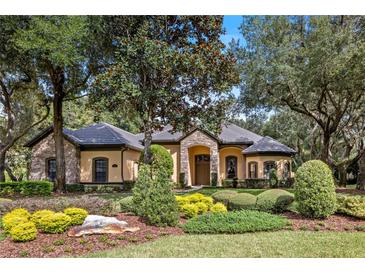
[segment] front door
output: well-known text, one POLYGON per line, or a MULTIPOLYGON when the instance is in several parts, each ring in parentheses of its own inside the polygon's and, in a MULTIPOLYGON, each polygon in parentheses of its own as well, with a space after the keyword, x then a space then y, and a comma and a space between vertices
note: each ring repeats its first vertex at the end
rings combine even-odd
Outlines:
POLYGON ((210 155, 196 155, 195 158, 195 185, 210 185, 210 155))

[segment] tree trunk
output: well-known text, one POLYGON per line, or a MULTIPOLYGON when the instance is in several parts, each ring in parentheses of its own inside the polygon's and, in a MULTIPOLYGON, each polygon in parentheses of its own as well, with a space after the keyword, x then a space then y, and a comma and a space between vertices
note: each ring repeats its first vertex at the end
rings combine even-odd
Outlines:
POLYGON ((1 151, 0 152, 0 182, 4 182, 5 180, 5 172, 6 166, 5 162, 6 156, 6 152, 7 151, 3 150, 1 151))
POLYGON ((359 161, 359 171, 357 179, 357 183, 356 188, 359 190, 365 190, 365 154, 364 154, 359 161))
POLYGON ((152 132, 151 127, 149 127, 145 130, 144 149, 144 155, 143 160, 144 164, 151 164, 152 160, 151 144, 152 142, 152 132))
MULTIPOLYGON (((63 97, 59 95, 63 93, 62 92, 56 92, 53 101, 53 116, 54 138, 55 143, 56 165, 56 176, 55 191, 59 193, 64 193, 66 189, 65 166, 64 148, 63 125, 63 116, 62 111, 63 97)), ((63 87, 58 87, 62 90, 63 87)))
POLYGON ((339 186, 344 187, 346 187, 347 183, 347 169, 345 165, 339 165, 338 167, 337 165, 338 172, 339 186))
POLYGON ((323 133, 323 138, 322 143, 320 157, 321 160, 329 165, 331 164, 329 158, 330 140, 330 134, 329 134, 326 132, 323 133))

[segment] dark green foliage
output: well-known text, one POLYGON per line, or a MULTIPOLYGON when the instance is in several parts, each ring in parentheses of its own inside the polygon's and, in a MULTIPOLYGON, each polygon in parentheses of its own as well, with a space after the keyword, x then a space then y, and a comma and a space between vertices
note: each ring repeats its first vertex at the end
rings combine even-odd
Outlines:
POLYGON ((228 208, 231 210, 253 209, 255 209, 256 205, 256 200, 257 200, 256 196, 253 195, 248 193, 239 193, 229 198, 228 204, 228 208))
POLYGON ((183 189, 185 186, 185 173, 180 173, 179 176, 179 188, 183 189))
POLYGON ((164 170, 153 175, 151 166, 142 164, 140 167, 137 180, 133 190, 133 207, 136 214, 147 219, 150 224, 161 226, 174 226, 177 224, 179 215, 178 206, 175 198, 172 192, 172 184, 169 177, 164 170))
POLYGON ((337 197, 337 205, 338 203, 337 212, 343 214, 344 214, 358 218, 363 219, 365 219, 365 197, 359 195, 355 196, 351 196, 339 195, 337 197))
POLYGON ((313 160, 305 163, 297 170, 295 184, 295 198, 298 203, 297 210, 304 216, 314 218, 325 218, 331 215, 335 212, 337 207, 334 181, 332 173, 329 167, 324 162, 317 160, 313 160))
POLYGON ((66 184, 66 191, 69 192, 73 193, 76 192, 84 192, 84 185, 82 184, 66 184))
POLYGON ((221 190, 223 191, 218 191, 213 194, 212 193, 212 198, 213 198, 215 202, 220 202, 226 205, 228 205, 229 200, 236 195, 237 195, 237 193, 236 191, 228 190, 221 190))
POLYGON ((281 212, 285 211, 290 204, 294 201, 294 195, 291 193, 287 191, 280 189, 273 189, 265 191, 257 196, 257 201, 256 208, 259 210, 273 212, 281 212))
POLYGON ((135 181, 124 181, 123 184, 123 191, 131 191, 135 183, 135 181))
MULTIPOLYGON (((152 172, 155 173, 162 171, 166 172, 167 176, 172 176, 173 172, 173 160, 171 155, 167 150, 167 149, 160 145, 154 144, 150 146, 150 149, 152 157, 151 168, 152 166, 152 172)), ((143 162, 144 152, 142 152, 140 156, 140 160, 141 164, 143 162)))
POLYGON ((120 203, 120 211, 123 212, 132 212, 134 211, 133 202, 133 196, 129 196, 125 198, 124 198, 119 201, 120 203))
POLYGON ((0 195, 5 196, 19 195, 24 196, 47 196, 51 194, 53 188, 53 184, 52 182, 44 181, 25 181, 21 182, 0 182, 0 195))
POLYGON ((279 230, 286 226, 288 222, 284 217, 274 215, 264 212, 245 210, 236 211, 225 213, 207 213, 187 221, 183 228, 186 233, 202 234, 209 233, 225 233, 229 234, 250 232, 279 230))

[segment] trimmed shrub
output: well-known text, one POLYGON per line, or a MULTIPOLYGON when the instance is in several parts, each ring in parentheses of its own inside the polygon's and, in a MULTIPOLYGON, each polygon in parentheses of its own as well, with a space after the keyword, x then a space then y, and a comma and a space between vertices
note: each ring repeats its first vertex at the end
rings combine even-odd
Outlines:
POLYGON ((132 212, 134 211, 133 206, 133 196, 129 196, 127 197, 126 197, 120 200, 120 211, 123 212, 132 212))
POLYGON ((337 198, 337 202, 338 206, 337 211, 339 213, 344 214, 355 217, 361 219, 365 219, 365 197, 360 195, 356 196, 352 196, 338 195, 337 198))
POLYGON ((62 233, 67 230, 70 225, 71 225, 72 219, 67 215, 63 213, 56 213, 54 214, 46 215, 40 219, 39 224, 42 231, 46 233, 62 233))
POLYGON ((87 216, 88 216, 88 212, 84 209, 80 208, 66 208, 63 212, 71 218, 71 222, 70 225, 81 225, 84 221, 87 216))
POLYGON ((228 208, 232 210, 252 209, 255 209, 256 203, 256 196, 253 195, 248 193, 239 193, 229 198, 228 204, 228 208))
POLYGON ((218 191, 213 194, 212 197, 215 202, 220 202, 226 205, 227 205, 230 199, 234 196, 238 194, 237 192, 229 190, 221 190, 223 191, 218 191))
POLYGON ((29 218, 19 215, 14 215, 10 213, 7 213, 2 219, 2 225, 5 231, 9 232, 12 228, 20 224, 24 223, 29 222, 29 218))
MULTIPOLYGON (((173 160, 171 155, 168 151, 167 149, 160 145, 154 144, 149 147, 151 148, 150 149, 152 154, 152 161, 151 165, 152 171, 153 173, 162 172, 166 172, 166 173, 168 177, 172 176, 173 172, 173 160)), ((144 151, 143 151, 140 156, 140 162, 143 163, 144 151)))
POLYGON ((189 203, 189 200, 185 197, 187 196, 175 196, 175 198, 178 204, 179 208, 180 208, 184 205, 189 203))
POLYGON ((270 189, 272 190, 267 190, 261 193, 257 196, 257 201, 256 206, 258 210, 273 212, 281 212, 285 211, 290 204, 294 201, 294 195, 291 193, 287 191, 280 189, 270 189))
POLYGON ((197 216, 199 212, 199 210, 196 204, 183 204, 181 208, 181 212, 183 213, 186 218, 192 218, 197 216))
POLYGON ((26 209, 22 208, 17 208, 13 210, 9 213, 12 215, 15 215, 27 218, 28 220, 31 216, 31 215, 26 209))
POLYGON ((313 160, 305 163, 297 169, 294 187, 295 185, 295 198, 298 203, 297 210, 304 216, 312 218, 325 218, 331 215, 335 212, 337 207, 336 202, 335 186, 332 173, 329 167, 323 162, 319 160, 313 160))
POLYGON ((224 213, 216 213, 204 214, 189 220, 183 226, 184 231, 187 233, 201 234, 210 233, 214 234, 221 233, 227 233, 229 234, 262 231, 272 231, 281 229, 286 226, 288 222, 287 219, 281 216, 274 215, 264 212, 245 210, 235 211, 224 213))
POLYGON ((208 205, 202 202, 198 202, 194 204, 196 205, 194 206, 196 206, 198 210, 198 214, 202 214, 207 212, 209 209, 208 205))
POLYGON ((179 217, 178 205, 172 191, 172 184, 168 175, 164 169, 156 170, 157 173, 153 175, 152 168, 151 166, 142 164, 140 167, 137 180, 134 188, 133 189, 133 206, 136 214, 147 219, 147 221, 151 224, 159 226, 174 226, 177 224, 179 217))
POLYGON ((196 193, 192 194, 184 197, 188 200, 189 203, 196 203, 201 201, 205 196, 203 194, 199 193, 196 193))
POLYGON ((9 196, 15 195, 15 194, 23 196, 49 196, 51 193, 53 189, 53 184, 52 182, 44 181, 24 181, 22 182, 0 182, 0 195, 9 196))
POLYGON ((31 216, 31 221, 35 224, 37 228, 40 228, 40 219, 47 215, 51 215, 55 214, 55 212, 50 210, 41 210, 34 212, 31 216))
POLYGON ((215 213, 226 213, 227 211, 227 210, 226 206, 222 203, 218 203, 214 204, 210 209, 210 212, 215 213))
POLYGON ((66 184, 66 191, 69 192, 73 193, 78 192, 84 192, 85 190, 85 186, 82 184, 66 184))
POLYGON ((10 236, 13 241, 20 242, 32 241, 32 240, 36 239, 37 235, 37 231, 36 227, 34 223, 29 221, 17 225, 11 228, 10 232, 10 236))

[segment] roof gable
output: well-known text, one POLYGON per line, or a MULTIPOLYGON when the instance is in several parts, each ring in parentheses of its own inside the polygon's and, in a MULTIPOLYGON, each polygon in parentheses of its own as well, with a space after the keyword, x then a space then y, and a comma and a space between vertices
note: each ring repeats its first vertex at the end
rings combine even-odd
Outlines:
POLYGON ((283 144, 272 138, 268 136, 266 136, 262 138, 257 142, 243 151, 244 154, 250 154, 271 153, 275 153, 290 154, 291 155, 296 153, 296 151, 283 144))

